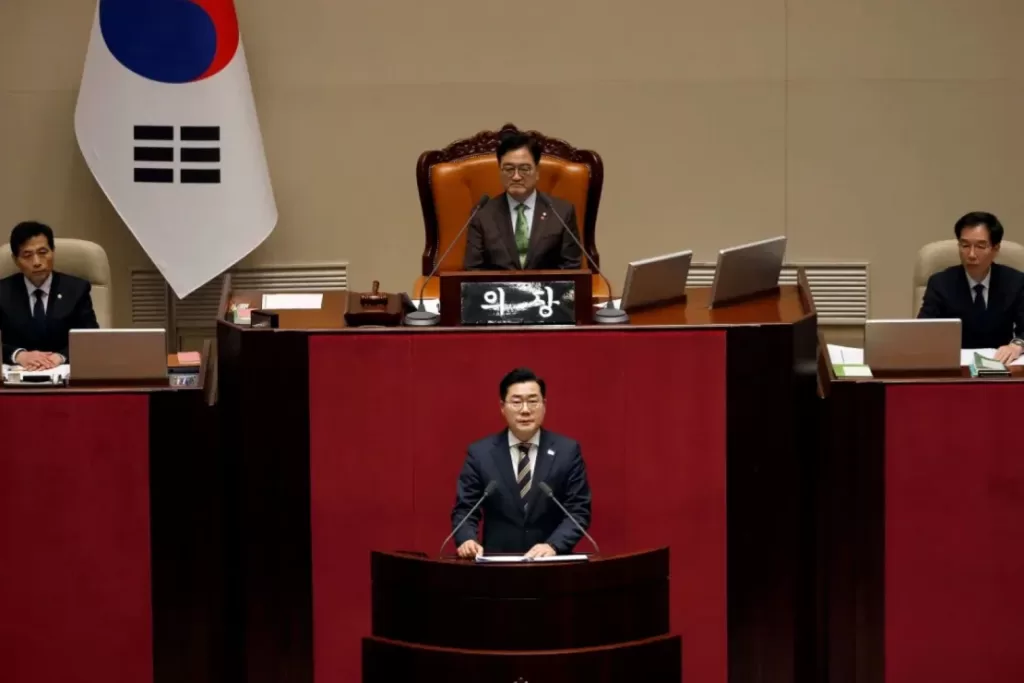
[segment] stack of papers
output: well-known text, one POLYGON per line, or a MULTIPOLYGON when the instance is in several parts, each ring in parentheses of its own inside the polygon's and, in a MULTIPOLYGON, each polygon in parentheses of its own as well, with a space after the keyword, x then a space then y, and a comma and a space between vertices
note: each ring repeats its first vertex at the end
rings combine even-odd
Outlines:
POLYGON ((283 294, 264 294, 262 298, 262 304, 261 308, 265 310, 318 310, 322 308, 323 293, 285 293, 283 294))
MULTIPOLYGON (((962 349, 960 362, 961 366, 968 367, 975 363, 975 353, 986 359, 993 359, 996 353, 996 349, 987 348, 989 349, 962 349)), ((1021 357, 1009 364, 1009 366, 1024 366, 1024 354, 1021 357)))
POLYGON ((870 368, 864 364, 864 349, 828 344, 827 348, 832 365, 837 377, 873 377, 870 368))
POLYGON ((845 365, 849 364, 860 365, 864 363, 864 350, 859 348, 828 344, 827 348, 832 365, 845 365))
POLYGON ((17 365, 5 365, 2 368, 3 382, 14 384, 37 384, 50 385, 61 384, 68 379, 70 372, 70 364, 65 364, 49 370, 33 371, 28 371, 17 365))
MULTIPOLYGON (((828 344, 827 348, 828 354, 837 376, 848 377, 858 376, 871 377, 870 369, 864 363, 864 350, 859 348, 828 344)), ((976 355, 986 359, 994 359, 997 349, 961 349, 960 356, 960 366, 965 367, 970 367, 974 365, 976 355)), ((1022 356, 1008 365, 1014 366, 1024 366, 1024 354, 1022 356)))
POLYGON ((557 555, 545 557, 531 558, 527 558, 522 555, 491 555, 493 556, 480 555, 475 558, 475 563, 519 563, 542 562, 570 562, 587 561, 590 556, 583 554, 572 554, 570 555, 557 555))
POLYGON ((976 377, 995 376, 1009 376, 1010 372, 1006 365, 1000 362, 984 356, 979 352, 975 352, 969 364, 972 376, 976 377))

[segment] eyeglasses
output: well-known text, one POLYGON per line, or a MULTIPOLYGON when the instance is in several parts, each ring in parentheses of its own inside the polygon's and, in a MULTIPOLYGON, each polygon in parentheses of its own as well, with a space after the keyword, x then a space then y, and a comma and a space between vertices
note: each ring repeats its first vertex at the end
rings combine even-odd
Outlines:
POLYGON ((973 250, 981 252, 987 251, 991 249, 991 245, 986 242, 975 243, 961 242, 958 247, 965 252, 973 250))
POLYGON ((505 405, 517 411, 521 410, 525 404, 531 411, 542 405, 543 399, 534 397, 524 400, 518 397, 516 397, 505 401, 505 405))
POLYGON ((531 165, 521 165, 517 166, 511 165, 506 165, 501 167, 501 172, 508 177, 513 177, 517 171, 520 176, 527 177, 533 174, 536 169, 531 165))

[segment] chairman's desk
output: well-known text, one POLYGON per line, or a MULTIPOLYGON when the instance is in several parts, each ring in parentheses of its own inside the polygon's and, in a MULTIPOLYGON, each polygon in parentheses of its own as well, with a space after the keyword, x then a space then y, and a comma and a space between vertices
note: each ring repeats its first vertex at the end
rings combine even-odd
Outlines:
POLYGON ((820 496, 821 540, 820 570, 824 594, 823 660, 827 659, 831 683, 1003 682, 1024 680, 1024 445, 1020 426, 1024 408, 1024 371, 1013 367, 1013 378, 971 380, 967 368, 947 376, 892 375, 874 379, 837 379, 822 343, 819 364, 824 410, 820 496))
MULTIPOLYGON (((219 323, 220 413, 231 436, 226 442, 243 523, 240 559, 246 681, 349 683, 360 679, 360 642, 370 631, 370 551, 412 550, 435 555, 448 527, 456 480, 468 443, 502 429, 497 382, 511 367, 529 366, 548 381, 547 426, 581 441, 594 494, 593 532, 606 556, 665 546, 671 547, 671 631, 682 635, 684 679, 694 683, 737 681, 786 682, 809 680, 814 663, 813 496, 807 465, 816 442, 806 417, 815 407, 816 315, 803 277, 800 284, 732 307, 708 310, 708 289, 690 289, 688 302, 633 315, 627 327, 350 329, 342 322, 347 293, 327 293, 317 311, 280 311, 280 329, 248 329, 226 322, 219 323)), ((235 292, 230 301, 259 305, 257 293, 235 292)))
POLYGON ((123 387, 87 388, 0 388, 0 615, 0 678, 7 683, 134 683, 218 682, 225 680, 226 660, 224 535, 221 491, 223 483, 216 439, 217 423, 199 385, 195 389, 123 387))

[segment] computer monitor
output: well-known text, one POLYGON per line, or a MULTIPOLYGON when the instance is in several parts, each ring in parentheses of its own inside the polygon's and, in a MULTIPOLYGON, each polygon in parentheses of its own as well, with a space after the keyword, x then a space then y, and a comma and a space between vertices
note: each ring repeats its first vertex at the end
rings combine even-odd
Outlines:
POLYGON ((684 300, 687 279, 692 259, 692 250, 683 251, 631 262, 628 265, 620 308, 628 312, 649 306, 684 300))
POLYGON ((166 333, 164 329, 72 329, 69 334, 70 372, 69 381, 118 381, 131 382, 168 381, 166 333))
POLYGON ((961 323, 960 319, 898 319, 894 320, 868 320, 865 325, 865 341, 864 362, 874 371, 952 371, 960 369, 961 323))
POLYGON ((787 242, 785 235, 756 242, 723 249, 719 252, 711 292, 710 307, 718 306, 777 289, 787 242))

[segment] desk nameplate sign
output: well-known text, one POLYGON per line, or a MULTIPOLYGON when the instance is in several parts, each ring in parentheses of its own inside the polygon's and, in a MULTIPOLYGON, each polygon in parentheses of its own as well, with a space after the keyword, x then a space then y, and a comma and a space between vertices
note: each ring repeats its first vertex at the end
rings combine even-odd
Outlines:
POLYGON ((520 280, 501 282, 467 281, 461 282, 461 325, 574 325, 576 321, 576 292, 575 281, 569 280, 525 281, 520 280))

